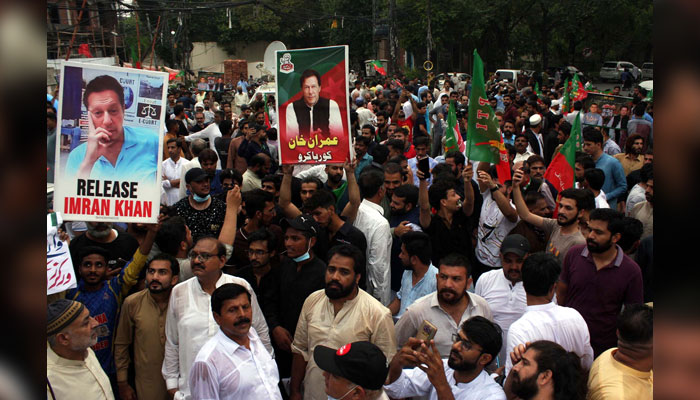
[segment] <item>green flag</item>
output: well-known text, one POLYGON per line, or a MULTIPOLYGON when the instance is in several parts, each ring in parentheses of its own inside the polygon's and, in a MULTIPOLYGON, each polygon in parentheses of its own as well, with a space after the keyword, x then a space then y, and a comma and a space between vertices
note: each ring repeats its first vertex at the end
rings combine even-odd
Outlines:
POLYGON ((566 114, 567 113, 571 111, 569 83, 569 80, 567 79, 564 84, 564 93, 563 98, 562 113, 566 114))
POLYGON ((575 157, 576 151, 581 147, 581 130, 580 113, 577 113, 572 127, 570 136, 552 160, 545 173, 544 178, 552 184, 558 192, 574 187, 574 180, 575 157))
POLYGON ((445 133, 446 140, 445 143, 445 153, 454 150, 458 150, 463 153, 465 149, 465 145, 459 130, 456 115, 456 102, 453 100, 451 100, 449 106, 447 121, 447 127, 445 133))

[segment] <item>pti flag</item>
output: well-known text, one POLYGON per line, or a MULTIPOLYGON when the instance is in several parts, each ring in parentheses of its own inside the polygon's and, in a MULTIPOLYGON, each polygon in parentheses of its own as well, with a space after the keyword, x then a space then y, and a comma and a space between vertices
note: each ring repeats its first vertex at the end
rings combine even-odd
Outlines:
POLYGON ((581 137, 581 128, 580 113, 577 113, 572 126, 570 136, 557 154, 555 155, 546 171, 544 178, 554 185, 555 189, 560 192, 566 189, 574 187, 574 176, 575 156, 577 149, 580 149, 581 137))
POLYGON ((281 50, 276 52, 277 68, 276 76, 277 102, 279 133, 279 159, 281 164, 316 164, 343 163, 351 157, 349 117, 350 107, 347 92, 348 60, 349 46, 333 46, 328 47, 292 50, 281 50))
POLYGON ((470 96, 467 129, 467 159, 496 164, 499 180, 502 184, 511 179, 507 152, 500 132, 498 123, 493 110, 490 106, 485 92, 483 65, 482 61, 475 48, 474 53, 474 62, 472 78, 472 88, 470 96))
POLYGON ((465 150, 465 144, 459 131, 456 115, 456 104, 455 100, 451 100, 449 106, 447 121, 447 127, 445 135, 446 139, 445 144, 445 153, 454 150, 459 150, 462 154, 465 150))
POLYGON ((382 75, 386 75, 386 71, 384 67, 381 62, 382 61, 377 60, 373 60, 371 63, 371 64, 378 73, 382 75))

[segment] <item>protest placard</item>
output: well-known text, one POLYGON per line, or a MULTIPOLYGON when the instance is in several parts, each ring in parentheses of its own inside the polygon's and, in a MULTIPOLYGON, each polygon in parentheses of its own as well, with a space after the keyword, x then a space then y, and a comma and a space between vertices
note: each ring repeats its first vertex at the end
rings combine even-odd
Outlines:
MULTIPOLYGON (((588 110, 593 103, 597 104, 599 112, 604 121, 607 121, 614 116, 619 114, 621 105, 629 105, 633 101, 631 97, 618 96, 601 93, 588 92, 586 97, 583 101, 584 110, 588 110)), ((583 125, 588 125, 584 121, 583 125)))
POLYGON ((77 282, 70 254, 68 243, 60 239, 58 235, 58 228, 62 223, 62 219, 59 213, 49 213, 47 216, 47 295, 61 292, 68 289, 77 287, 77 282))
POLYGON ((61 134, 72 136, 70 149, 61 150, 61 141, 57 139, 55 177, 55 210, 62 212, 64 220, 156 223, 159 212, 161 184, 162 139, 164 128, 168 73, 73 62, 63 62, 61 72, 58 117, 61 134))
POLYGON ((348 62, 349 46, 335 46, 331 47, 276 51, 276 58, 278 63, 276 75, 277 105, 279 112, 279 159, 281 164, 319 164, 342 163, 351 158, 351 146, 349 121, 350 104, 347 90, 348 62))

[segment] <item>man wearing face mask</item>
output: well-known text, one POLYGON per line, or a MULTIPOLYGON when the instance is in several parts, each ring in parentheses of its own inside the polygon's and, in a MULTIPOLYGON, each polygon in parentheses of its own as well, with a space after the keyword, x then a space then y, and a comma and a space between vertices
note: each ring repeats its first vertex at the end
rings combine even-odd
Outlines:
POLYGON ((284 243, 286 255, 281 261, 279 272, 279 282, 275 285, 271 285, 265 296, 265 306, 263 310, 272 337, 281 378, 290 377, 291 373, 292 359, 291 346, 303 304, 307 297, 315 291, 324 288, 325 284, 324 280, 326 264, 315 255, 312 249, 316 242, 319 230, 319 226, 309 214, 302 214, 294 218, 282 220, 282 228, 284 232, 284 243))
POLYGON ((379 347, 367 341, 358 341, 341 346, 338 350, 325 346, 319 345, 314 350, 314 360, 322 371, 325 378, 325 391, 329 400, 341 400, 345 399, 362 400, 384 400, 388 398, 381 388, 388 373, 388 364, 385 356, 379 347))
POLYGON ((175 208, 176 214, 184 218, 195 239, 201 236, 207 235, 218 236, 224 221, 226 210, 226 204, 217 198, 212 197, 210 193, 210 176, 202 168, 191 168, 185 175, 185 181, 190 194, 176 203, 173 207, 175 208))

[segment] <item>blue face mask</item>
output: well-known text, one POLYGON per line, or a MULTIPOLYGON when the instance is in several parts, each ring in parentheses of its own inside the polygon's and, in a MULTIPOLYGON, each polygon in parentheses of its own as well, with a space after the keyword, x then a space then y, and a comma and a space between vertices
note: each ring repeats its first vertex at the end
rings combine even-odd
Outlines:
POLYGON ((310 252, 309 254, 310 248, 310 239, 309 241, 309 245, 306 252, 302 255, 293 259, 294 262, 302 262, 307 260, 310 259, 310 252))
POLYGON ((359 386, 357 385, 355 385, 341 397, 336 399, 337 398, 331 397, 333 396, 328 395, 328 400, 341 400, 343 399, 356 388, 359 386))
POLYGON ((202 197, 198 195, 195 193, 193 193, 193 198, 195 201, 196 202, 201 203, 205 202, 210 199, 211 195, 209 194, 208 194, 204 197, 202 197))

